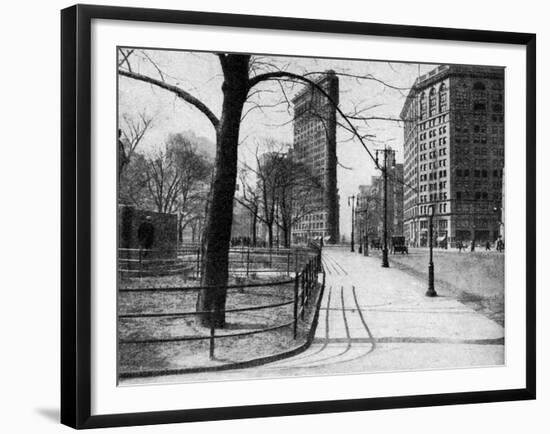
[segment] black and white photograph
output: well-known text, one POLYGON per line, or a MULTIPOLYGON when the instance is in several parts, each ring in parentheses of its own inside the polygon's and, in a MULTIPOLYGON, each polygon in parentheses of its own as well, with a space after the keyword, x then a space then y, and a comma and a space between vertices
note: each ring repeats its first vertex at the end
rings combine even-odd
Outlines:
POLYGON ((142 384, 179 383, 497 367, 506 365, 505 264, 506 241, 505 148, 506 69, 502 66, 413 62, 394 59, 295 57, 280 54, 190 51, 176 47, 118 46, 116 55, 117 93, 117 384, 121 387, 142 384))
POLYGON ((2 432, 50 434, 98 428, 102 433, 208 434, 357 433, 390 434, 545 433, 550 397, 550 376, 545 374, 549 352, 548 239, 546 185, 550 185, 548 130, 550 32, 543 3, 528 0, 518 3, 463 1, 317 2, 231 0, 104 0, 103 4, 29 0, 4 7, 2 89, 3 125, 1 243, 2 263, 2 432))

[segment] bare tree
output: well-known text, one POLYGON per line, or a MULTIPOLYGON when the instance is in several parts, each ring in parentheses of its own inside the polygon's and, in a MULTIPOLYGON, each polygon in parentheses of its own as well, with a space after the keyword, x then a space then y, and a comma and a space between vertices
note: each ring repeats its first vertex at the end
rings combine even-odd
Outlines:
POLYGON ((119 203, 147 209, 153 207, 147 187, 148 182, 147 169, 148 160, 143 153, 135 152, 132 158, 129 162, 120 176, 119 187, 119 194, 118 199, 119 203))
POLYGON ((141 112, 135 117, 128 114, 123 114, 119 131, 119 169, 118 174, 119 180, 125 168, 130 162, 132 157, 135 153, 138 146, 151 126, 153 119, 144 112, 141 112))
MULTIPOLYGON (((357 128, 338 106, 338 102, 333 100, 310 74, 303 71, 289 72, 289 65, 281 66, 271 61, 244 54, 232 54, 216 53, 224 81, 221 88, 222 98, 221 113, 218 117, 206 104, 179 84, 172 84, 166 81, 166 76, 148 55, 145 56, 154 66, 159 78, 137 72, 131 65, 130 58, 136 54, 127 49, 119 49, 119 72, 121 76, 147 83, 170 92, 202 113, 210 122, 216 133, 216 157, 214 173, 211 186, 205 232, 204 255, 202 282, 204 289, 200 291, 197 303, 198 310, 206 313, 199 315, 203 325, 208 326, 213 322, 216 327, 223 327, 225 323, 226 288, 228 276, 228 254, 230 245, 233 204, 237 174, 239 135, 244 106, 251 94, 257 97, 262 92, 261 84, 273 82, 280 84, 288 83, 302 83, 317 89, 334 105, 344 124, 358 139, 372 156, 357 128)), ((366 75, 355 78, 380 82, 374 77, 366 75)))
POLYGON ((260 202, 260 207, 262 214, 262 220, 266 227, 268 236, 268 246, 273 248, 274 234, 274 226, 277 215, 278 197, 280 193, 284 165, 284 161, 287 157, 278 144, 271 140, 263 144, 264 153, 260 154, 259 151, 260 147, 256 147, 256 169, 257 187, 259 192, 260 202))
POLYGON ((178 196, 176 200, 176 206, 178 214, 178 230, 180 242, 182 238, 183 231, 188 225, 204 218, 205 204, 208 192, 208 183, 211 178, 213 168, 207 157, 199 152, 196 145, 190 140, 182 134, 174 134, 169 137, 166 146, 168 157, 173 160, 179 176, 179 181, 178 196))
POLYGON ((177 208, 177 202, 181 189, 181 183, 182 173, 179 171, 175 160, 170 153, 165 150, 158 150, 152 158, 148 159, 146 167, 147 181, 147 188, 151 197, 157 212, 170 214, 175 212, 177 208))
POLYGON ((301 162, 295 161, 290 155, 283 162, 280 172, 280 179, 277 196, 278 212, 277 224, 283 231, 284 247, 290 247, 291 241, 291 230, 295 226, 307 216, 325 209, 323 200, 310 200, 314 197, 320 198, 324 196, 324 186, 321 180, 313 174, 308 166, 301 162))
POLYGON ((236 198, 236 201, 245 207, 251 213, 251 244, 255 247, 257 244, 257 229, 258 223, 261 219, 260 212, 260 204, 261 196, 256 183, 252 184, 249 178, 249 174, 252 172, 246 165, 239 170, 239 175, 242 187, 242 199, 236 198))
POLYGON ((252 173, 256 179, 253 188, 248 181, 242 183, 246 185, 243 195, 244 204, 256 219, 266 226, 268 237, 268 245, 272 248, 275 228, 282 230, 284 247, 290 247, 291 228, 308 215, 324 209, 323 198, 324 187, 321 180, 313 174, 307 165, 294 159, 292 155, 284 151, 288 147, 268 139, 257 147, 255 156, 256 162, 256 169, 252 168, 246 165, 240 170, 241 179, 246 177, 241 173, 252 173), (315 196, 319 200, 311 200, 315 196), (265 151, 260 154, 260 148, 265 151))

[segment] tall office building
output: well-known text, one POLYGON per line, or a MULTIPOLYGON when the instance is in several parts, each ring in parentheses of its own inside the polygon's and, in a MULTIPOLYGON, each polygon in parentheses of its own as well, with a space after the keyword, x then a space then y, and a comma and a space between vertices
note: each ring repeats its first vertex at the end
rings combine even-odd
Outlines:
POLYGON ((333 71, 328 71, 316 80, 316 84, 323 89, 326 95, 314 86, 307 86, 292 99, 294 111, 294 127, 293 158, 298 162, 304 164, 319 181, 323 187, 323 193, 313 194, 307 198, 313 211, 306 215, 293 225, 292 232, 292 242, 304 242, 322 237, 328 242, 339 242, 339 201, 336 168, 337 164, 336 149, 336 108, 339 98, 339 79, 333 71))
POLYGON ((428 245, 428 215, 431 207, 434 211, 434 235, 442 246, 456 241, 475 242, 493 241, 499 236, 500 216, 496 210, 502 207, 502 183, 504 164, 504 68, 469 66, 442 65, 416 79, 401 112, 401 118, 404 122, 404 194, 404 225, 406 238, 413 245, 428 245))

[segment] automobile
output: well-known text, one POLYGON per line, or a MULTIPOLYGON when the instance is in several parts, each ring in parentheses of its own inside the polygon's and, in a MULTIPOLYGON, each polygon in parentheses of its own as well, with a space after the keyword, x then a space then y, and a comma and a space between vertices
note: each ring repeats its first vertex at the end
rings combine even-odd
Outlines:
POLYGON ((392 236, 391 240, 392 244, 392 253, 394 254, 399 252, 402 254, 408 254, 408 246, 406 245, 405 238, 404 236, 392 236))

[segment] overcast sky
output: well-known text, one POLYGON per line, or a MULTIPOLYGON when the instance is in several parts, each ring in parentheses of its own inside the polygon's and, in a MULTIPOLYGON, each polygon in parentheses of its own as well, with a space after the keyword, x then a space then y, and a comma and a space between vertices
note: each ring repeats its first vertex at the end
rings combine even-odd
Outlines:
MULTIPOLYGON (((340 107, 345 113, 358 108, 367 109, 364 115, 398 118, 408 90, 418 75, 433 69, 435 65, 360 60, 319 59, 273 56, 256 56, 257 66, 265 71, 276 67, 299 73, 332 70, 343 73, 364 76, 371 76, 393 87, 386 86, 375 80, 360 80, 350 77, 340 77, 340 107)), ((140 152, 149 153, 162 146, 168 134, 189 131, 214 143, 215 135, 213 127, 203 114, 168 91, 124 77, 119 77, 119 115, 135 115, 143 111, 153 117, 153 126, 140 144, 140 152)), ((221 112, 222 94, 221 90, 222 78, 218 57, 212 54, 154 50, 148 50, 144 54, 133 55, 132 70, 159 78, 159 73, 146 57, 152 59, 162 72, 165 81, 180 86, 201 100, 218 116, 221 112)), ((266 82, 256 89, 264 91, 254 96, 252 102, 245 104, 245 112, 259 102, 266 107, 251 110, 242 122, 240 134, 239 161, 245 164, 253 165, 255 150, 267 139, 273 139, 292 146, 292 133, 291 112, 286 104, 277 104, 284 100, 282 88, 276 82, 266 82)), ((377 174, 373 162, 357 139, 350 140, 350 135, 340 127, 337 133, 337 150, 338 162, 337 179, 340 198, 340 231, 349 238, 351 211, 347 204, 347 197, 357 192, 358 185, 370 183, 371 176, 377 174)), ((372 141, 366 143, 372 151, 386 143, 397 150, 397 161, 402 162, 403 131, 401 122, 385 121, 369 121, 367 125, 361 124, 361 132, 374 136, 372 141)), ((301 85, 285 84, 284 90, 290 98, 300 90, 301 85)))

